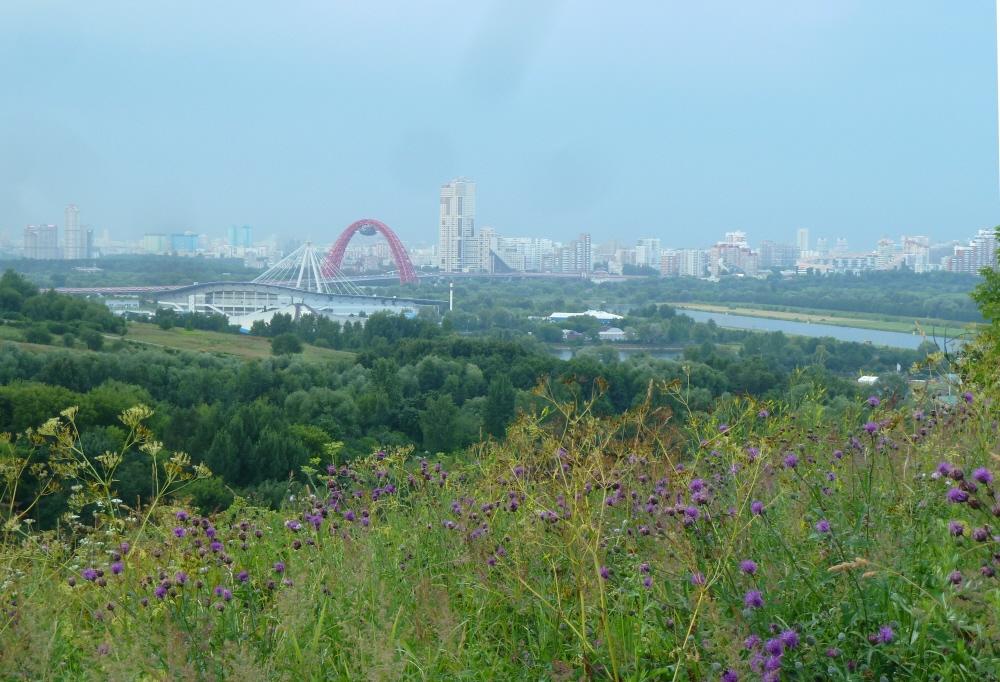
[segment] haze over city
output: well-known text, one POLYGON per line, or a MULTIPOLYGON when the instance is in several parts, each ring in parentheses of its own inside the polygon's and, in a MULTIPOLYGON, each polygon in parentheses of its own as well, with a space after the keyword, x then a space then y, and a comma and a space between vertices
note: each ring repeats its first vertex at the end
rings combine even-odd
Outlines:
POLYGON ((998 221, 994 3, 837 2, 820 5, 771 1, 748 4, 507 2, 477 5, 459 2, 267 5, 175 3, 164 9, 126 3, 8 2, 0 10, 0 59, 10 65, 0 97, 0 232, 16 240, 27 223, 61 223, 67 203, 83 205, 88 224, 126 240, 151 232, 223 233, 233 224, 253 224, 256 232, 330 242, 344 226, 363 215, 383 219, 408 243, 437 241, 438 187, 455 176, 477 180, 477 223, 508 235, 543 236, 568 242, 586 231, 597 241, 655 236, 678 247, 708 245, 730 230, 788 243, 798 228, 861 245, 883 235, 918 234, 961 240, 998 221))

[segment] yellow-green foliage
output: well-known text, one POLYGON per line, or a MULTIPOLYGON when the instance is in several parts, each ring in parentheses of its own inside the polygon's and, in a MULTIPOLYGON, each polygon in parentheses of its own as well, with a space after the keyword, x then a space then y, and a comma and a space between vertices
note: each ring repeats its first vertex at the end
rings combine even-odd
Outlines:
POLYGON ((931 398, 906 407, 864 402, 833 418, 809 396, 795 410, 738 399, 717 404, 711 414, 678 415, 652 407, 665 390, 683 405, 683 394, 672 386, 651 386, 650 400, 617 419, 595 418, 586 403, 563 405, 540 391, 547 413, 515 422, 503 442, 482 442, 461 461, 426 462, 402 448, 351 462, 315 461, 305 472, 309 494, 290 500, 282 514, 251 508, 240 500, 215 518, 198 518, 174 498, 183 483, 207 475, 183 455, 168 455, 143 425, 149 411, 140 407, 122 416, 130 435, 119 451, 93 457, 79 449, 71 411, 19 439, 1 443, 8 496, 5 543, 0 556, 0 671, 15 679, 412 679, 719 680, 729 671, 751 680, 776 671, 785 679, 996 679, 1000 593, 995 575, 994 482, 998 456, 995 405, 974 389, 950 406, 931 398), (80 487, 67 523, 56 531, 34 532, 26 522, 45 485, 25 496, 11 489, 36 464, 35 480, 80 487), (114 497, 114 470, 128 456, 148 459, 158 495, 143 509, 126 509, 114 497))

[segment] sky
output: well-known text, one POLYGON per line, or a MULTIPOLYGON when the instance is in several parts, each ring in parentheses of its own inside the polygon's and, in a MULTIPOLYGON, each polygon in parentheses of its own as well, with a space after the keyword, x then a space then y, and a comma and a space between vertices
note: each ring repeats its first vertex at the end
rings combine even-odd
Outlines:
POLYGON ((753 244, 764 238, 793 243, 797 228, 862 247, 885 235, 924 234, 936 239, 966 239, 978 229, 1000 223, 997 128, 996 24, 994 0, 652 0, 395 0, 251 1, 1 0, 0 5, 0 232, 17 241, 25 223, 62 223, 65 204, 78 203, 82 222, 122 240, 185 229, 222 237, 230 224, 251 224, 258 238, 273 234, 328 243, 349 223, 364 216, 382 219, 410 244, 436 242, 439 185, 458 175, 477 181, 477 224, 510 236, 544 236, 565 241, 588 231, 596 242, 660 236, 665 246, 705 246, 732 230, 745 230, 753 244))

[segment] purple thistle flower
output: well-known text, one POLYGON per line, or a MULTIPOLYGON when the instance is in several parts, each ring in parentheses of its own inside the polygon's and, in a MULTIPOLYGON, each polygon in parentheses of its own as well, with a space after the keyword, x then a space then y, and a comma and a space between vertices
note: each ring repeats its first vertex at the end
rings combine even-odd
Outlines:
POLYGON ((84 569, 81 573, 82 576, 85 580, 93 582, 99 577, 99 575, 96 569, 88 567, 84 569))
POLYGON ((745 573, 751 575, 755 574, 758 568, 757 564, 752 560, 747 559, 740 562, 740 569, 745 573))
POLYGON ((993 480, 993 476, 989 469, 983 467, 973 470, 972 478, 985 485, 991 484, 993 480))
POLYGON ((830 658, 835 658, 839 657, 841 652, 838 648, 834 647, 830 647, 825 650, 825 655, 830 658))
POLYGON ((693 572, 690 577, 690 581, 692 585, 704 585, 706 581, 705 576, 700 572, 693 572))
POLYGON ((187 573, 180 571, 175 574, 175 582, 180 585, 182 585, 186 583, 188 579, 187 573))
POLYGON ((759 590, 749 590, 744 597, 744 603, 746 607, 752 609, 761 608, 764 604, 762 594, 759 590))
POLYGON ((787 629, 778 636, 780 640, 786 649, 794 649, 799 643, 799 635, 795 630, 787 629))
POLYGON ((760 637, 754 634, 750 634, 744 641, 744 645, 747 650, 752 650, 759 646, 761 642, 760 637))
POLYGON ((844 454, 842 450, 837 449, 832 453, 834 458, 839 460, 843 458, 843 454, 844 454))
POLYGON ((186 534, 186 529, 182 527, 175 527, 173 530, 173 534, 178 538, 183 538, 186 534))
POLYGON ((274 564, 273 568, 275 572, 280 574, 285 571, 285 564, 280 561, 274 564))
POLYGON ((639 567, 639 572, 644 575, 649 575, 651 571, 650 565, 646 562, 642 562, 639 567))
POLYGON ((162 584, 157 586, 157 587, 154 591, 154 595, 159 599, 164 599, 167 593, 167 588, 162 584))
POLYGON ((972 535, 973 539, 978 542, 984 542, 989 539, 989 532, 987 528, 983 527, 978 527, 973 530, 972 535))
POLYGON ((769 417, 769 413, 767 409, 761 409, 758 413, 758 418, 763 419, 765 419, 769 417))
POLYGON ((246 583, 249 579, 249 575, 246 570, 242 570, 236 576, 238 581, 242 583, 246 583))
POLYGON ((704 489, 705 485, 704 481, 700 478, 696 478, 691 481, 689 485, 690 492, 698 492, 704 489))
POLYGON ((863 427, 866 432, 870 435, 875 434, 879 429, 879 425, 875 422, 869 421, 863 427))
POLYGON ((290 530, 294 532, 298 531, 302 528, 302 524, 299 521, 292 519, 286 520, 284 525, 290 530))
POLYGON ((766 641, 764 645, 764 651, 771 656, 781 656, 784 651, 784 644, 780 638, 773 638, 766 641))
POLYGON ((178 510, 175 515, 176 519, 182 522, 186 521, 189 517, 188 513, 183 510, 178 510))
POLYGON ((796 467, 798 463, 798 457, 793 453, 788 453, 785 457, 783 461, 785 467, 790 469, 796 467))
POLYGON ((610 579, 611 572, 609 568, 605 566, 600 566, 599 573, 602 579, 606 580, 610 579))
POLYGON ((971 404, 973 402, 974 398, 973 394, 972 393, 967 391, 963 393, 963 398, 967 404, 971 404))
POLYGON ((730 668, 724 671, 720 679, 720 682, 739 682, 739 677, 735 670, 730 668))
POLYGON ((113 575, 119 575, 123 572, 124 568, 124 564, 120 561, 116 561, 110 565, 110 569, 113 575))
POLYGON ((965 531, 964 525, 960 522, 952 520, 948 523, 949 533, 953 536, 958 537, 963 535, 965 531))
POLYGON ((232 598, 232 592, 228 589, 224 588, 221 593, 223 600, 229 602, 232 598))
POLYGON ((650 589, 652 586, 652 578, 649 576, 645 576, 642 582, 643 586, 647 589, 650 589))
POLYGON ((751 502, 750 508, 753 515, 761 515, 764 510, 764 506, 763 502, 756 500, 751 502))
POLYGON ((880 400, 877 396, 871 395, 867 400, 867 404, 871 407, 878 407, 880 404, 880 400))
POLYGON ((948 581, 953 585, 959 585, 963 582, 963 577, 961 572, 957 570, 950 572, 948 577, 948 581))
POLYGON ((969 497, 967 492, 957 487, 949 488, 947 495, 948 500, 953 503, 963 503, 968 501, 969 497))
POLYGON ((887 644, 893 641, 895 634, 892 628, 888 625, 884 625, 879 628, 879 630, 877 638, 879 643, 883 644, 887 644))
POLYGON ((820 533, 829 533, 831 529, 830 523, 825 519, 819 519, 814 526, 815 530, 820 533))

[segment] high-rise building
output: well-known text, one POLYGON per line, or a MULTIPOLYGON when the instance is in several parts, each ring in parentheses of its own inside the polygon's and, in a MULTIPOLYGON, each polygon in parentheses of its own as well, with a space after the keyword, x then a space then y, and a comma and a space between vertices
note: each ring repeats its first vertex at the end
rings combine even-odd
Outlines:
POLYGON ((64 241, 63 255, 65 259, 85 259, 91 257, 91 248, 93 240, 92 231, 82 228, 79 221, 79 208, 72 204, 65 208, 64 241))
POLYGON ((24 258, 35 259, 55 259, 59 257, 58 240, 58 229, 56 225, 29 225, 24 228, 23 239, 24 258))
POLYGON ((547 239, 527 237, 497 237, 497 243, 496 252, 503 262, 513 270, 539 272, 545 270, 547 260, 550 268, 555 245, 551 240, 547 239))
POLYGON ((658 238, 640 238, 637 242, 636 251, 637 249, 636 262, 637 265, 644 265, 656 268, 660 265, 661 240, 658 238))
POLYGON ((809 232, 808 229, 802 228, 797 231, 797 239, 796 244, 800 252, 808 252, 810 248, 809 232))
POLYGON ((141 243, 141 247, 144 252, 152 254, 164 254, 170 250, 170 241, 167 235, 162 233, 148 233, 143 235, 141 243))
POLYGON ((476 235, 464 241, 467 246, 463 245, 463 250, 466 255, 463 269, 472 272, 484 272, 491 273, 495 272, 494 254, 498 248, 498 238, 495 230, 491 227, 483 227, 476 235))
POLYGON ((192 254, 198 251, 198 235, 189 231, 182 233, 170 234, 170 250, 180 254, 192 254))
POLYGON ((743 246, 737 243, 719 242, 710 249, 708 266, 711 276, 717 278, 723 274, 742 274, 753 276, 757 274, 759 263, 758 254, 747 246, 743 246))
POLYGON ((573 242, 575 254, 575 269, 580 272, 587 273, 592 272, 593 265, 592 246, 591 235, 588 233, 581 233, 578 239, 573 242))
POLYGON ((247 225, 238 226, 234 225, 228 228, 227 239, 229 246, 236 248, 249 248, 253 246, 253 238, 251 226, 247 225))
POLYGON ((875 268, 879 270, 887 270, 898 268, 901 252, 900 246, 890 239, 885 238, 878 241, 875 252, 875 268))
POLYGON ((942 260, 943 269, 952 272, 962 272, 970 274, 977 274, 982 268, 995 266, 997 262, 998 243, 994 232, 990 230, 980 230, 974 238, 967 245, 959 246, 954 246, 953 255, 942 260))
POLYGON ((440 193, 439 242, 438 248, 439 266, 443 272, 457 272, 468 268, 471 261, 476 260, 477 245, 472 243, 472 238, 475 234, 476 183, 466 178, 458 178, 441 186, 440 193))
POLYGON ((798 259, 799 251, 797 247, 786 244, 781 244, 768 240, 764 240, 760 243, 759 250, 759 266, 762 268, 781 268, 794 267, 798 259))
POLYGON ((733 246, 749 248, 747 236, 744 231, 733 231, 725 233, 724 243, 728 245, 733 246))
POLYGON ((680 252, 679 275, 683 277, 695 277, 699 278, 704 277, 707 266, 707 256, 705 251, 698 249, 685 249, 680 252))
POLYGON ((678 277, 680 274, 681 265, 683 257, 680 251, 672 249, 668 249, 661 252, 660 265, 659 269, 662 277, 678 277))

